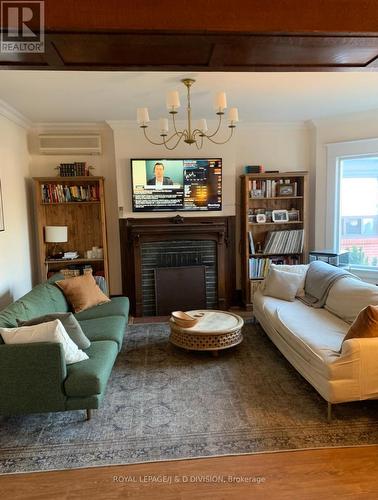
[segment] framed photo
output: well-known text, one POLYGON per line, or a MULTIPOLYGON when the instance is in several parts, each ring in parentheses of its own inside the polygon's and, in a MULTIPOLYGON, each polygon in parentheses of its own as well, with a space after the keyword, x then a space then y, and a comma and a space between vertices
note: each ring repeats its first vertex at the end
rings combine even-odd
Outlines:
POLYGON ((295 209, 292 209, 288 211, 289 222, 290 221, 299 221, 299 210, 295 209))
POLYGON ((4 219, 3 204, 2 195, 1 184, 1 180, 0 183, 0 231, 4 231, 5 230, 4 219))
POLYGON ((279 184, 277 185, 278 191, 277 195, 280 196, 294 196, 295 189, 294 188, 294 184, 292 183, 288 184, 279 184))
POLYGON ((261 198, 263 197, 263 193, 261 189, 255 189, 251 191, 251 197, 254 198, 261 198))
POLYGON ((281 223, 288 222, 289 220, 288 211, 286 210, 273 210, 272 213, 272 218, 273 222, 277 222, 281 223))
POLYGON ((264 214, 257 214, 256 217, 256 222, 259 223, 266 223, 266 215, 264 214))

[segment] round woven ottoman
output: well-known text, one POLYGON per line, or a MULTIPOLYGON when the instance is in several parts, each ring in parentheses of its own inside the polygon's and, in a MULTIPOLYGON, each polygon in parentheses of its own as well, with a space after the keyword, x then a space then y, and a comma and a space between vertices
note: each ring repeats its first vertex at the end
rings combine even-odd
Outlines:
POLYGON ((200 318, 196 325, 190 328, 183 328, 177 325, 171 317, 170 324, 171 333, 169 338, 171 343, 177 346, 188 350, 203 351, 211 351, 214 355, 218 355, 218 351, 232 347, 242 342, 243 338, 241 331, 244 323, 243 319, 239 316, 230 312, 211 310, 195 310, 186 312, 192 316, 200 318))

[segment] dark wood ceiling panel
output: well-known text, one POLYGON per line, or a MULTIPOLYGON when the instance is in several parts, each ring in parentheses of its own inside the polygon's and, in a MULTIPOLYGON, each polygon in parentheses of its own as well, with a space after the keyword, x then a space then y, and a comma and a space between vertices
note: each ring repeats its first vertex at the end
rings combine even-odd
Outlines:
POLYGON ((68 36, 54 36, 54 45, 61 59, 66 66, 74 65, 121 66, 127 67, 132 66, 152 66, 156 67, 173 66, 208 66, 213 48, 211 41, 202 36, 191 37, 175 35, 166 36, 156 35, 127 35, 117 34, 107 35, 103 34, 91 35, 80 35, 72 34, 68 36))
POLYGON ((0 68, 80 69, 87 70, 95 69, 132 70, 225 71, 343 71, 360 70, 377 71, 376 60, 378 56, 378 36, 345 36, 325 34, 309 35, 301 35, 252 34, 248 35, 155 33, 144 32, 142 33, 46 33, 46 49, 44 54, 6 55, 0 53, 0 68))
POLYGON ((227 67, 258 66, 304 66, 309 67, 313 66, 336 67, 351 66, 361 68, 378 56, 378 39, 337 37, 317 37, 309 36, 305 37, 281 36, 270 37, 266 36, 248 37, 223 45, 222 63, 227 67))

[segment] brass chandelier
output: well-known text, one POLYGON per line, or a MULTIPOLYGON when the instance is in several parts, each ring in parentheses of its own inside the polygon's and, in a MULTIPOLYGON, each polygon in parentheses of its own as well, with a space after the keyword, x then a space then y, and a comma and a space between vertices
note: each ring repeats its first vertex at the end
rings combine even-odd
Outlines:
POLYGON ((206 119, 200 119, 197 127, 193 129, 192 118, 191 98, 190 91, 192 86, 196 80, 188 78, 180 81, 187 87, 187 123, 186 128, 182 130, 178 130, 175 117, 178 112, 180 105, 179 95, 177 91, 172 91, 168 92, 166 102, 167 108, 169 113, 172 117, 173 128, 174 132, 168 137, 169 127, 168 118, 160 118, 159 123, 161 142, 154 141, 148 137, 147 133, 148 123, 150 122, 148 108, 137 108, 137 120, 139 127, 143 130, 145 138, 153 145, 162 146, 169 150, 173 150, 179 145, 182 140, 189 145, 195 144, 198 149, 202 149, 204 142, 204 138, 215 144, 221 145, 227 143, 233 135, 238 120, 238 108, 230 108, 229 113, 229 136, 224 141, 218 141, 214 139, 220 130, 225 109, 227 108, 227 102, 225 92, 220 92, 216 95, 215 106, 216 113, 218 116, 218 124, 214 132, 210 133, 208 131, 206 119))

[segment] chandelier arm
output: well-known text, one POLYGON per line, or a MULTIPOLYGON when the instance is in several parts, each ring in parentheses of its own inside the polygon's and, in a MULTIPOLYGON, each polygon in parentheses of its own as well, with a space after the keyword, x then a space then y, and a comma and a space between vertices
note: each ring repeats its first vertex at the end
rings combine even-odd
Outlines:
POLYGON ((152 140, 147 136, 146 129, 148 127, 143 127, 144 137, 145 135, 145 137, 148 141, 149 142, 154 145, 159 145, 159 146, 164 144, 164 141, 159 143, 152 140))
POLYGON ((235 127, 230 127, 231 131, 229 137, 224 141, 219 141, 221 142, 216 141, 211 138, 212 136, 205 135, 206 138, 211 142, 217 145, 222 145, 226 143, 232 138, 234 130, 235 127))
POLYGON ((199 136, 201 137, 201 141, 200 145, 198 145, 198 141, 196 139, 195 143, 197 148, 197 150, 201 150, 203 146, 203 135, 199 136))
POLYGON ((167 141, 164 140, 163 145, 164 145, 166 149, 171 150, 175 149, 178 146, 184 135, 183 133, 179 133, 174 135, 167 141), (179 137, 177 141, 172 147, 168 146, 168 142, 176 135, 180 136, 179 137))
POLYGON ((218 125, 215 131, 211 134, 207 135, 206 134, 204 135, 208 138, 213 137, 219 132, 221 126, 222 120, 222 116, 224 115, 220 114, 217 116, 219 116, 218 125))
POLYGON ((172 120, 175 132, 176 135, 179 136, 181 135, 182 136, 188 137, 188 134, 187 129, 185 129, 182 131, 177 130, 176 122, 175 118, 175 114, 177 113, 172 113, 172 120))

